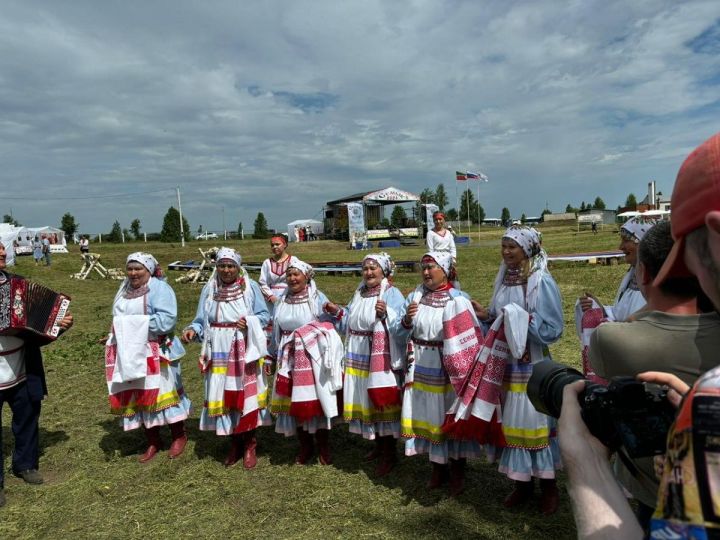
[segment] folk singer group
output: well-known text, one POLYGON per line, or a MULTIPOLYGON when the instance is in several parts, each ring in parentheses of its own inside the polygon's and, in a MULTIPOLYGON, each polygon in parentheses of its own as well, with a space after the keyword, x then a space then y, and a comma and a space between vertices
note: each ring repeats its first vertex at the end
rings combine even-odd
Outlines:
MULTIPOLYGON (((463 491, 466 460, 482 454, 499 463, 499 470, 515 481, 515 488, 505 500, 506 507, 518 505, 533 496, 533 478, 540 479, 540 511, 549 515, 557 510, 559 496, 554 476, 560 465, 554 419, 537 412, 527 398, 526 387, 534 364, 549 357, 548 346, 560 338, 564 327, 560 292, 548 269, 540 235, 534 228, 512 226, 502 236, 502 257, 490 303, 486 308, 461 291, 455 271, 455 245, 438 212, 427 240, 430 251, 421 258, 422 282, 405 298, 393 284, 394 263, 387 253, 368 254, 362 261, 362 279, 346 307, 333 303, 316 286, 311 265, 286 252, 287 240, 282 234, 271 237, 271 257, 264 261, 258 283, 250 279, 236 250, 223 247, 217 254, 215 277, 202 289, 195 318, 176 336, 177 310, 175 294, 163 278, 157 261, 150 253, 133 253, 127 257, 126 276, 113 301, 111 331, 106 341, 106 376, 111 413, 120 416, 125 431, 143 427, 148 447, 138 460, 148 462, 162 449, 161 428, 168 425, 172 437, 168 457, 179 457, 187 442, 185 427, 191 404, 182 384, 180 359, 185 353, 182 343, 201 342, 199 366, 204 376, 204 401, 198 427, 231 438, 225 466, 241 463, 248 469, 256 465, 257 428, 274 424, 276 432, 299 439, 298 465, 310 462, 316 451, 321 464, 331 464, 329 437, 334 426, 346 421, 351 432, 376 443, 365 459, 377 461, 376 475, 389 475, 396 462, 396 442, 404 438, 404 455, 426 454, 433 466, 428 488, 438 488, 448 482, 452 496, 463 491)), ((0 405, 7 400, 12 408, 16 446, 12 470, 28 482, 38 483, 37 423, 45 385, 39 349, 14 337, 0 336, 0 405)), ((644 225, 631 222, 621 229, 627 257, 644 232, 644 225)), ((620 305, 634 298, 632 267, 618 295, 620 305)), ((592 298, 578 301, 579 316, 592 309, 592 298)), ((0 275, 4 281, 4 248, 0 247, 0 275)), ((0 496, 4 502, 0 466, 0 496)), ((69 315, 63 327, 73 324, 69 315)))

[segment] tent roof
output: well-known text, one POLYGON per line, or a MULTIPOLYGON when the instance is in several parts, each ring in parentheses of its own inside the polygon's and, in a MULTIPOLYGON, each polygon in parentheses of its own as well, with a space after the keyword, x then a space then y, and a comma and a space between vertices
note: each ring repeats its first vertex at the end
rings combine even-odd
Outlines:
POLYGON ((322 222, 312 219, 299 219, 288 223, 288 226, 292 226, 302 224, 322 224, 322 222))
POLYGON ((396 204, 406 202, 415 202, 420 200, 419 196, 390 186, 379 190, 360 193, 348 196, 332 201, 327 202, 327 206, 335 206, 343 203, 354 202, 371 202, 378 203, 382 205, 391 204, 396 204))
POLYGON ((640 213, 636 211, 625 211, 627 212, 623 212, 617 215, 617 217, 633 217, 639 215, 640 213))

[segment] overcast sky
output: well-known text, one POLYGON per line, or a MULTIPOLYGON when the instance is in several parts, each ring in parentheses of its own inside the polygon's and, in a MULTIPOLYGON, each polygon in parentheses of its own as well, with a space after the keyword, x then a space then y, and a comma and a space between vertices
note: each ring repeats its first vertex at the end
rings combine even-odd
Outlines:
POLYGON ((193 228, 222 229, 223 208, 227 229, 236 229, 240 220, 249 230, 259 210, 264 212, 271 226, 281 228, 292 219, 320 217, 324 202, 353 193, 391 186, 417 193, 442 182, 454 203, 454 170, 483 171, 491 180, 479 188, 487 217, 498 217, 504 205, 515 215, 538 215, 547 204, 554 211, 601 196, 610 208, 622 204, 630 191, 642 197, 651 178, 669 196, 677 169, 688 152, 720 128, 720 1, 703 1, 449 1, 157 1, 4 1, 0 2, 0 180, 3 196, 1 214, 11 213, 24 225, 59 225, 61 214, 70 211, 84 232, 108 232, 116 218, 125 227, 140 217, 144 231, 158 231, 180 185, 183 210, 193 228))

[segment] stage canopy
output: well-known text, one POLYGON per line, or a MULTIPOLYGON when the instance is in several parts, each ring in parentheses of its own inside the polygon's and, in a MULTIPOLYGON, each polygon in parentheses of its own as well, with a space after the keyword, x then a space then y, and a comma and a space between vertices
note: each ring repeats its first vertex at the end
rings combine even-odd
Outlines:
POLYGON ((289 242, 296 242, 299 240, 295 234, 295 227, 307 227, 309 226, 315 235, 320 235, 324 233, 323 226, 322 222, 316 220, 310 219, 299 219, 287 224, 287 233, 289 242))
POLYGON ((369 204, 391 205, 409 202, 416 202, 420 200, 419 196, 393 187, 392 186, 383 189, 355 194, 332 201, 326 203, 329 207, 351 202, 359 202, 369 204))

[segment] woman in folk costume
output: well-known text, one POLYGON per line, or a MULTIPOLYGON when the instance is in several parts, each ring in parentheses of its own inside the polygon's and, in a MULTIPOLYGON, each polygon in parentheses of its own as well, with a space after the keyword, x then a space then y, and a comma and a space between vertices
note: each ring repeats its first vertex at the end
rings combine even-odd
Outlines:
MULTIPOLYGON (((378 253, 365 256, 362 265, 363 279, 343 315, 342 328, 346 333, 344 366, 345 374, 343 389, 345 420, 349 422, 349 431, 369 440, 375 440, 375 449, 366 456, 367 461, 381 458, 376 470, 376 476, 385 476, 391 471, 397 460, 396 441, 400 436, 400 414, 402 399, 397 370, 402 369, 404 361, 389 332, 389 327, 403 306, 404 298, 400 292, 390 281, 394 272, 394 264, 388 253, 378 253)), ((329 305, 328 309, 335 311, 335 305, 329 305)))
POLYGON ((328 299, 315 285, 312 266, 292 256, 286 273, 288 288, 275 304, 273 323, 273 336, 268 357, 276 362, 277 369, 272 396, 272 413, 277 416, 275 431, 289 437, 297 434, 300 444, 300 450, 296 460, 297 464, 306 464, 314 454, 313 433, 315 437, 321 464, 330 464, 329 431, 340 418, 342 410, 338 406, 338 391, 342 389, 342 367, 343 351, 342 342, 333 325, 342 318, 343 310, 336 307, 328 310, 328 299))
POLYGON ((397 338, 406 341, 407 365, 401 415, 401 435, 406 438, 405 455, 428 454, 433 466, 429 488, 439 488, 447 479, 449 466, 451 495, 457 495, 463 490, 466 458, 480 456, 480 445, 475 441, 448 438, 442 431, 444 420, 480 347, 482 336, 480 326, 467 296, 452 286, 452 257, 447 252, 428 252, 421 260, 423 283, 408 296, 398 316, 392 323, 392 332, 397 338))
POLYGON ((168 455, 172 459, 182 454, 187 441, 184 424, 190 412, 191 404, 183 389, 179 360, 185 352, 178 338, 173 335, 177 318, 176 297, 171 287, 164 280, 157 261, 150 253, 135 252, 127 257, 126 278, 117 293, 113 305, 113 319, 112 328, 106 343, 106 374, 111 412, 122 417, 123 429, 128 430, 144 427, 148 444, 147 449, 138 460, 145 462, 151 460, 161 448, 160 427, 168 424, 173 438, 168 455))
MULTIPOLYGON (((486 309, 476 304, 476 312, 483 323, 488 325, 511 308, 519 321, 513 328, 515 335, 526 335, 526 346, 509 354, 506 360, 501 399, 502 429, 506 444, 504 448, 487 446, 488 456, 492 462, 499 452, 499 470, 515 481, 515 488, 504 502, 505 506, 512 507, 529 500, 533 493, 533 477, 539 478, 541 490, 540 510, 545 514, 552 514, 557 510, 559 499, 555 471, 561 467, 555 432, 554 419, 537 412, 527 396, 526 389, 534 364, 550 358, 548 345, 558 340, 562 335, 564 324, 561 298, 558 286, 547 269, 547 255, 542 248, 540 235, 534 228, 514 226, 507 229, 502 239, 502 261, 495 280, 494 291, 490 306, 486 309)), ((506 321, 505 328, 507 334, 508 326, 506 321)))
POLYGON ((597 326, 606 321, 615 321, 622 322, 628 320, 632 314, 645 306, 646 302, 640 291, 636 281, 635 267, 639 242, 657 221, 638 216, 627 221, 620 229, 621 242, 618 248, 625 254, 625 260, 630 266, 622 280, 613 305, 609 306, 603 306, 592 293, 587 292, 577 300, 575 307, 575 314, 576 330, 581 341, 582 353, 583 371, 588 378, 594 382, 605 383, 603 379, 596 376, 588 358, 588 349, 591 336, 597 326))
POLYGON ((250 279, 241 264, 241 256, 235 250, 223 247, 217 253, 215 278, 206 285, 201 294, 195 318, 183 332, 183 341, 188 342, 195 339, 203 341, 199 367, 205 376, 205 401, 200 420, 200 430, 214 431, 221 436, 231 436, 231 448, 224 462, 225 466, 232 466, 242 458, 244 468, 249 469, 256 465, 256 427, 271 424, 271 418, 266 408, 266 392, 258 373, 258 361, 267 354, 264 327, 270 317, 258 284, 250 279))
POLYGON ((272 307, 287 287, 286 276, 286 271, 290 260, 290 256, 286 251, 288 244, 286 236, 281 234, 276 234, 271 237, 270 246, 272 255, 263 262, 261 267, 260 276, 258 281, 263 296, 267 303, 268 309, 272 315, 272 307))
POLYGON ((426 240, 428 251, 433 252, 446 252, 450 254, 454 265, 456 262, 456 248, 454 240, 454 234, 450 229, 446 227, 444 213, 437 211, 432 215, 435 228, 428 230, 426 240))

